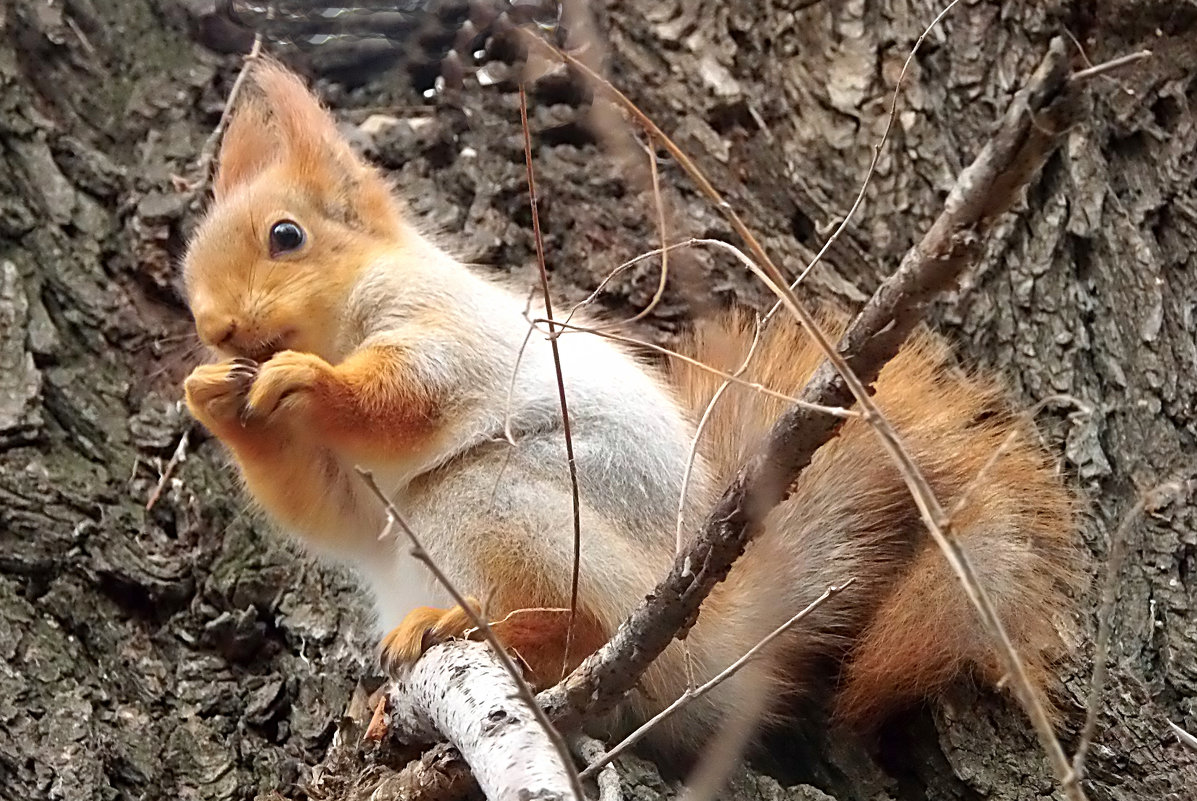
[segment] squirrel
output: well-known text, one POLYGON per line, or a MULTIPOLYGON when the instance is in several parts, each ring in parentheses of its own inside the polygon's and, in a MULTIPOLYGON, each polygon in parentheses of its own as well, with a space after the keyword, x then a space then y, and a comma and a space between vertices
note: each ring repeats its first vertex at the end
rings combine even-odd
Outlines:
MULTIPOLYGON (((497 621, 515 610, 569 607, 573 561, 573 507, 554 364, 548 347, 520 349, 528 332, 526 295, 456 260, 421 232, 387 180, 351 148, 328 112, 297 75, 273 60, 261 60, 222 140, 211 205, 187 245, 183 281, 199 338, 218 359, 195 369, 184 383, 189 411, 232 453, 249 493, 274 521, 318 554, 353 566, 375 598, 384 667, 399 672, 433 644, 466 633, 470 619, 396 538, 380 539, 387 513, 354 468, 369 469, 449 579, 497 621)), ((832 585, 855 580, 710 693, 656 727, 649 744, 666 753, 692 754, 730 712, 763 703, 770 718, 784 717, 788 699, 815 692, 834 670, 833 718, 866 730, 964 676, 998 686, 1003 666, 957 580, 926 530, 903 481, 864 418, 851 418, 817 454, 726 578, 708 597, 693 628, 656 660, 610 725, 627 728, 722 670, 832 585)), ((1078 504, 1025 417, 1014 412, 995 378, 959 370, 943 340, 921 328, 880 373, 875 396, 946 509, 957 508, 952 522, 1035 685, 1045 693, 1054 685, 1052 664, 1067 648, 1082 571, 1077 546, 1078 504)), ((680 491, 698 419, 723 379, 685 363, 661 370, 607 339, 578 332, 558 338, 580 489, 580 575, 568 668, 599 648, 673 563, 680 491)), ((785 403, 736 384, 713 410, 692 467, 683 524, 691 532, 785 403)), ((823 357, 797 326, 777 319, 765 329, 744 380, 797 394, 823 357)), ((733 313, 698 325, 688 344, 690 356, 730 372, 742 361, 753 335, 746 315, 733 313)), ((521 656, 538 688, 560 679, 566 631, 554 624, 510 628, 503 642, 521 656)), ((844 331, 844 317, 828 313, 823 318, 832 334, 844 331)))

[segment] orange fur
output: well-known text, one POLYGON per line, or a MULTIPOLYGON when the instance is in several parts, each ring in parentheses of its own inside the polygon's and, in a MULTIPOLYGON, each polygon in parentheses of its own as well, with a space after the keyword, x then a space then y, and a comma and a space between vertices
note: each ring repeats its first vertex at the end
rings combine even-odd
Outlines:
POLYGON ((535 553, 521 553, 510 548, 493 547, 483 561, 488 567, 486 584, 490 592, 485 609, 492 618, 507 622, 496 631, 502 641, 516 651, 528 667, 531 681, 538 689, 549 686, 562 678, 562 668, 571 669, 607 642, 613 629, 601 621, 591 606, 594 600, 583 596, 575 615, 569 656, 564 655, 570 614, 528 616, 525 620, 511 615, 522 610, 557 609, 569 606, 569 596, 558 589, 564 582, 550 580, 535 553))
MULTIPOLYGON (((566 620, 548 610, 568 605, 572 544, 565 532, 569 490, 556 466, 556 384, 528 368, 509 384, 526 326, 517 294, 498 289, 454 262, 411 227, 385 181, 350 150, 329 115, 296 77, 268 59, 254 67, 248 94, 223 142, 214 203, 189 246, 184 273, 199 336, 223 362, 197 368, 184 385, 190 411, 233 453, 253 497, 285 527, 363 569, 379 596, 423 577, 404 573, 400 552, 377 538, 386 516, 352 469, 360 463, 386 474, 399 502, 424 515, 425 544, 486 606, 504 641, 523 657, 535 683, 545 685, 600 646, 664 571, 673 554, 673 492, 692 431, 678 407, 696 419, 722 379, 676 362, 666 390, 624 353, 579 337, 561 345, 577 368, 567 386, 583 410, 575 431, 583 461, 583 568, 572 652, 564 654, 566 620), (522 423, 516 448, 500 441, 509 385, 522 423), (271 230, 285 220, 305 234, 296 247, 274 248, 271 230)), ((688 640, 703 679, 725 666, 828 586, 851 575, 857 582, 718 690, 660 729, 684 751, 763 682, 775 696, 803 690, 818 660, 830 656, 844 663, 836 711, 842 719, 865 726, 966 672, 992 683, 1000 680, 998 662, 962 592, 925 531, 899 473, 866 423, 854 418, 818 453, 725 582, 714 590, 688 640)), ((994 381, 953 371, 945 345, 922 331, 881 371, 876 397, 947 509, 969 493, 953 523, 1038 686, 1047 688, 1079 578, 1073 502, 1024 423, 1010 413, 994 381), (975 487, 972 480, 1010 434, 1014 443, 975 487)), ((783 410, 781 401, 733 386, 709 421, 687 517, 694 520, 783 410)), ((430 643, 465 632, 469 616, 404 596, 391 605, 383 659, 395 669, 417 658, 430 643)), ((795 326, 779 320, 766 333, 746 377, 787 394, 798 392, 822 358, 795 326)), ((726 370, 736 370, 751 339, 743 317, 698 327, 693 355, 726 370)), ((631 707, 643 718, 682 692, 684 665, 676 643, 649 670, 631 707)), ((823 323, 838 333, 845 321, 828 313, 823 323)))
MULTIPOLYGON (((574 617, 572 636, 569 631, 570 614, 568 609, 541 607, 530 601, 518 601, 509 605, 511 610, 501 616, 488 608, 489 624, 495 637, 521 661, 528 682, 536 691, 551 686, 607 641, 609 635, 593 616, 582 610, 574 617), (565 645, 570 642, 569 657, 566 656, 565 645)), ((381 661, 384 669, 394 672, 416 660, 432 645, 472 634, 476 640, 482 636, 474 630, 472 619, 459 605, 448 609, 417 607, 383 638, 381 645, 381 661)), ((469 598, 476 613, 482 614, 482 607, 475 599, 469 598)))
POLYGON ((381 446, 406 448, 432 432, 437 407, 425 388, 405 383, 401 358, 390 348, 349 355, 344 310, 366 264, 393 255, 414 239, 386 182, 350 150, 329 115, 295 75, 267 58, 254 66, 248 90, 224 137, 215 184, 216 199, 189 246, 185 267, 187 294, 201 340, 222 358, 247 358, 260 363, 252 383, 225 380, 231 362, 199 367, 188 380, 186 396, 190 411, 230 448, 254 497, 285 525, 314 535, 334 527, 347 510, 335 498, 357 480, 338 469, 331 445, 343 445, 367 457, 381 446), (271 254, 268 237, 273 223, 292 220, 305 231, 306 241, 295 253, 271 254), (313 426, 335 440, 315 444, 300 434, 313 426))
MULTIPOLYGON (((1061 632, 1071 628, 1071 600, 1082 583, 1081 558, 1076 546, 1075 502, 1036 443, 1032 427, 1009 411, 1000 388, 989 378, 953 370, 945 343, 924 330, 917 332, 881 372, 874 396, 946 509, 952 510, 967 489, 966 501, 952 523, 1041 695, 1051 687, 1050 663, 1067 649, 1061 632), (974 483, 987 462, 1004 445, 1004 454, 974 483)), ((996 652, 952 571, 921 522, 905 485, 868 422, 854 417, 816 455, 773 520, 774 526, 788 514, 818 518, 852 513, 862 531, 892 525, 899 557, 876 561, 876 575, 864 576, 870 604, 844 653, 845 667, 836 709, 839 718, 866 728, 896 709, 931 694, 967 671, 995 686, 1002 677, 996 652), (842 488, 833 508, 804 503, 822 497, 821 487, 842 488)), ((732 387, 711 415, 703 450, 726 480, 781 413, 782 402, 741 387, 732 387)), ((765 333, 746 378, 781 392, 798 392, 823 359, 812 341, 793 324, 779 320, 765 333)), ((748 351, 751 334, 746 318, 739 316, 698 328, 692 355, 726 369, 735 369, 748 351)), ((722 380, 678 361, 672 376, 683 402, 698 416, 722 380)), ((835 337, 844 329, 844 318, 824 313, 820 324, 835 337)), ((783 527, 763 534, 762 539, 788 536, 783 527)))
POLYGON ((413 383, 405 367, 405 353, 397 347, 375 347, 354 353, 336 368, 337 381, 321 385, 318 407, 322 416, 317 424, 327 437, 337 442, 341 448, 367 459, 399 451, 417 452, 426 439, 435 434, 441 412, 439 404, 426 387, 413 383))
MULTIPOLYGON (((415 661, 425 650, 433 645, 450 639, 463 637, 472 626, 471 618, 462 607, 456 606, 448 610, 429 607, 419 607, 414 609, 394 628, 383 638, 380 646, 382 667, 386 670, 393 671, 399 667, 415 661)), ((481 614, 481 606, 474 598, 466 599, 476 614, 481 614)))
POLYGON ((325 502, 337 482, 344 488, 348 478, 340 474, 327 451, 298 438, 285 419, 245 416, 247 398, 253 379, 226 362, 198 367, 185 382, 185 399, 192 414, 228 446, 240 466, 247 488, 253 496, 284 524, 299 530, 320 531, 335 527, 341 520, 344 510, 325 502))
MULTIPOLYGON (((528 680, 537 690, 549 686, 562 678, 562 668, 571 669, 606 642, 611 632, 585 604, 578 609, 574 619, 568 659, 565 652, 569 624, 568 595, 561 592, 562 582, 553 580, 545 574, 536 554, 522 553, 504 545, 510 541, 497 532, 491 541, 492 547, 480 561, 487 567, 483 582, 487 593, 485 605, 468 598, 477 613, 486 613, 497 638, 518 655, 526 667, 528 680)), ((383 639, 383 664, 402 665, 415 660, 432 644, 463 635, 472 625, 469 618, 459 606, 447 610, 421 607, 414 610, 383 639)))
POLYGON ((263 170, 269 162, 278 156, 277 142, 262 135, 270 123, 270 118, 258 102, 247 102, 234 113, 223 137, 218 170, 214 180, 214 193, 217 199, 223 199, 235 189, 263 170))
POLYGON ((297 77, 268 59, 254 67, 252 90, 232 119, 222 147, 216 179, 217 201, 199 228, 188 252, 185 281, 200 340, 223 356, 246 356, 261 361, 286 348, 316 354, 333 363, 343 358, 343 311, 363 268, 415 236, 404 222, 401 206, 377 172, 360 160, 338 134, 333 120, 297 77), (275 222, 293 220, 307 233, 307 241, 298 251, 277 256, 268 251, 268 234, 275 222))

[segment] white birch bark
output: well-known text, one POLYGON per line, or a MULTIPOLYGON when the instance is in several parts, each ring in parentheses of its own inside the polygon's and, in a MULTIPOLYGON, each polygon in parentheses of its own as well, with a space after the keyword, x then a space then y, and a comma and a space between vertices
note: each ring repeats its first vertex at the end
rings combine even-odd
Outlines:
POLYGON ((410 742, 434 742, 444 738, 460 751, 489 801, 548 801, 572 798, 570 780, 550 738, 523 702, 512 679, 485 643, 455 640, 431 648, 414 664, 405 679, 395 682, 389 691, 390 729, 399 739, 410 742))

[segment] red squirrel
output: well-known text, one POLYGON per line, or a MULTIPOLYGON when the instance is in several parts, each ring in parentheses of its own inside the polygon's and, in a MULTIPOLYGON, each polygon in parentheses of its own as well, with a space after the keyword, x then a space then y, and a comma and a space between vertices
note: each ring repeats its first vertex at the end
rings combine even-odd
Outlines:
MULTIPOLYGON (((229 449, 253 498, 278 524, 318 553, 354 566, 376 601, 385 665, 401 671, 433 643, 464 633, 470 622, 399 540, 380 539, 385 511, 354 469, 369 468, 457 589, 483 600, 493 621, 519 609, 569 606, 573 554, 572 505, 554 367, 549 349, 532 343, 515 366, 527 329, 525 292, 458 262, 422 234, 386 180, 351 149, 329 114, 298 77, 273 61, 262 60, 224 136, 211 206, 188 245, 184 282, 199 336, 219 360, 196 368, 184 384, 191 413, 229 449)), ((834 714, 842 721, 867 727, 964 675, 997 685, 1004 671, 958 582, 921 522, 903 481, 866 422, 854 417, 817 455, 733 570, 708 599, 687 639, 695 681, 702 682, 732 662, 832 584, 855 583, 800 623, 734 677, 654 731, 656 746, 690 753, 763 682, 770 698, 784 699, 814 686, 812 670, 837 670, 834 714)), ((1079 581, 1076 504, 1025 420, 1011 411, 996 380, 954 369, 947 346, 924 330, 909 340, 876 381, 876 398, 948 510, 967 497, 952 521, 1036 685, 1050 687, 1052 660, 1064 652, 1079 581), (974 483, 995 452, 1003 455, 974 483)), ((579 479, 582 531, 579 594, 571 666, 605 642, 623 618, 666 573, 673 557, 679 494, 698 418, 722 379, 684 364, 661 372, 607 339, 572 333, 559 339, 579 479)), ((684 528, 691 532, 783 403, 738 386, 716 407, 693 465, 684 528)), ((744 379, 796 395, 822 358, 798 327, 778 319, 769 325, 744 379)), ((642 720, 683 693, 689 676, 677 641, 658 658, 624 708, 624 723, 642 720)), ((560 677, 565 631, 543 627, 511 632, 506 644, 524 657, 534 682, 542 686, 560 677)), ((749 327, 735 315, 696 328, 691 356, 733 370, 749 347, 749 327)))

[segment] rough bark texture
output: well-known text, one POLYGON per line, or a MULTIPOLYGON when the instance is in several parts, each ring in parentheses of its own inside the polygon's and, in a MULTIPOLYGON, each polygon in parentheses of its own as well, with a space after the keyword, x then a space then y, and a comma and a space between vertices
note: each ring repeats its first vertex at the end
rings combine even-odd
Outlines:
MULTIPOLYGON (((0 5, 0 571, 0 798, 248 798, 278 790, 291 797, 403 797, 412 790, 391 768, 403 755, 354 748, 357 728, 340 720, 359 677, 373 668, 365 607, 346 578, 299 555, 253 518, 215 444, 193 429, 190 449, 151 511, 143 510, 189 421, 177 408, 179 381, 196 358, 174 267, 195 208, 171 178, 185 175, 215 122, 238 62, 194 41, 240 46, 192 0, 27 1, 0 5)), ((1150 46, 1156 58, 1097 82, 1088 116, 990 243, 960 294, 937 307, 936 322, 959 340, 965 360, 1001 369, 1024 402, 1066 392, 1095 407, 1088 419, 1053 408, 1040 417, 1064 468, 1093 502, 1084 533, 1099 571, 1108 533, 1139 490, 1192 471, 1197 419, 1193 260, 1197 245, 1197 119, 1194 112, 1197 11, 1173 2, 980 2, 957 6, 911 67, 894 132, 857 223, 810 279, 819 294, 861 300, 935 217, 944 193, 1055 33, 1070 31, 1094 62, 1150 46)), ((808 2, 609 0, 599 9, 614 78, 705 167, 754 225, 777 260, 796 272, 850 204, 884 124, 896 75, 916 37, 941 7, 921 0, 808 2)), ((354 123, 384 113, 399 124, 367 127, 362 144, 399 179, 415 207, 466 260, 522 271, 533 258, 515 89, 494 66, 485 87, 470 80, 456 97, 422 98, 436 73, 417 48, 382 53, 394 66, 376 75, 350 53, 303 55, 301 60, 354 84, 323 84, 326 97, 354 123)), ((1112 676, 1090 765, 1092 799, 1185 799, 1197 785, 1197 758, 1177 744, 1164 719, 1197 731, 1197 527, 1186 497, 1135 526, 1117 608, 1112 676)), ((842 735, 779 736, 760 765, 794 788, 787 796, 773 779, 744 776, 730 792, 737 798, 1033 799, 1051 794, 1051 776, 1023 717, 1000 697, 963 687, 941 707, 913 714, 884 731, 878 761, 842 735)), ((542 222, 556 291, 572 299, 590 291, 619 261, 657 245, 653 204, 644 179, 605 153, 586 124, 586 93, 565 79, 547 78, 532 91, 542 222)), ((763 303, 765 294, 723 256, 678 252, 674 287, 640 332, 667 342, 689 313, 724 299, 763 303)), ((670 166, 666 166, 670 237, 731 235, 670 166)), ((1091 636, 1065 668, 1063 736, 1070 745, 1081 722, 1091 636)), ((648 262, 613 283, 602 304, 620 317, 648 302, 657 280, 648 262)), ((626 762, 627 797, 672 794, 646 764, 626 762)), ((1095 630, 1093 597, 1085 599, 1087 632, 1095 630)), ((441 750, 423 761, 453 767, 441 750)))

